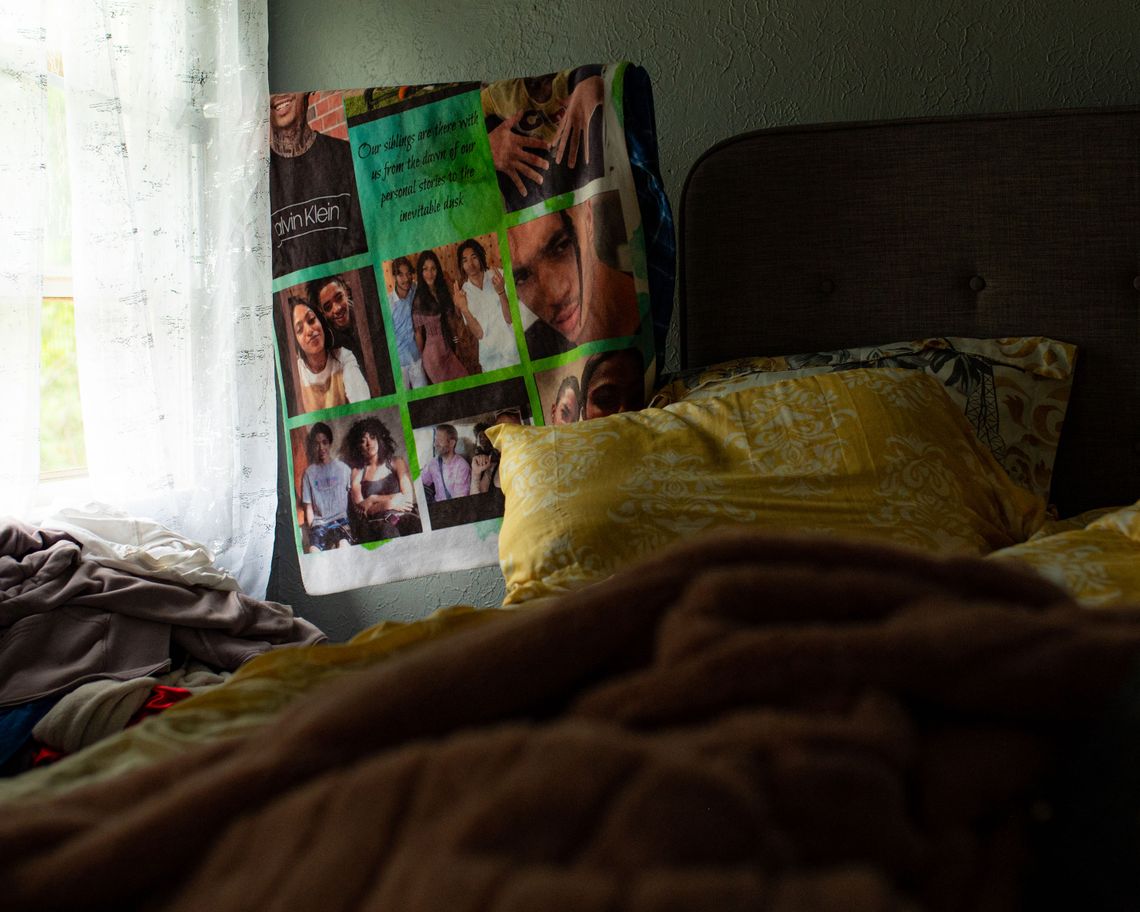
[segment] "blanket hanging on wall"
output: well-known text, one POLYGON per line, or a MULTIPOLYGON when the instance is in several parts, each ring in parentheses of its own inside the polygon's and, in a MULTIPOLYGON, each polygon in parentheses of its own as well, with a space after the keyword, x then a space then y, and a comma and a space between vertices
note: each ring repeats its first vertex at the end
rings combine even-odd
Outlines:
POLYGON ((271 194, 276 351, 301 572, 308 593, 324 593, 495 562, 503 506, 496 453, 483 432, 496 422, 561 423, 643 406, 662 356, 673 294, 673 225, 658 169, 650 85, 644 70, 621 62, 503 81, 271 95, 271 194))

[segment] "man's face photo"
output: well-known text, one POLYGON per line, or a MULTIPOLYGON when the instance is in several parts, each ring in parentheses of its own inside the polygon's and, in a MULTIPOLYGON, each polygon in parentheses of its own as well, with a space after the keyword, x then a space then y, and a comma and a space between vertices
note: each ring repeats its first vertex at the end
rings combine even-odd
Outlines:
POLYGON ((631 349, 602 356, 596 369, 590 371, 588 386, 583 393, 585 402, 584 417, 590 419, 641 409, 645 406, 644 381, 641 355, 631 349))
POLYGON ((436 449, 439 455, 445 458, 449 458, 453 453, 455 446, 455 442, 450 435, 445 429, 440 428, 435 431, 435 443, 436 449))
POLYGON ((510 229, 509 236, 513 273, 519 300, 539 318, 572 342, 577 342, 586 323, 582 287, 579 247, 573 224, 565 213, 552 213, 510 229))
POLYGON ((563 425, 573 423, 579 419, 580 407, 578 394, 574 388, 567 386, 562 390, 561 394, 551 408, 551 424, 556 425, 563 425))
POLYGON ((314 450, 316 463, 326 464, 330 461, 331 449, 331 443, 328 436, 322 432, 319 432, 314 435, 314 450))
POLYGON ((319 294, 319 305, 323 314, 337 330, 345 330, 350 324, 350 308, 351 300, 347 288, 339 281, 330 281, 322 287, 319 294))
POLYGON ((307 93, 285 93, 271 95, 270 101, 271 113, 271 125, 274 130, 284 130, 296 127, 306 115, 307 101, 307 93))
POLYGON ((563 211, 548 213, 508 229, 512 273, 519 301, 537 320, 527 325, 525 332, 531 359, 542 359, 587 342, 633 335, 641 322, 634 278, 619 265, 623 259, 623 249, 628 243, 619 192, 606 191, 563 211))
POLYGON ((413 271, 409 265, 401 264, 396 271, 394 276, 396 293, 401 298, 406 297, 410 288, 413 278, 413 271))

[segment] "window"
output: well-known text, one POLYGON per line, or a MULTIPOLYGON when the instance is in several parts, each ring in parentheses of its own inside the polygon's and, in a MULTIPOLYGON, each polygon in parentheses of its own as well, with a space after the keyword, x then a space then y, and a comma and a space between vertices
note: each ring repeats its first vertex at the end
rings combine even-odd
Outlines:
POLYGON ((68 164, 63 63, 56 32, 49 27, 49 74, 47 82, 47 114, 45 145, 48 191, 48 201, 44 239, 44 285, 41 315, 40 410, 40 480, 71 478, 86 475, 86 458, 76 359, 75 313, 71 277, 71 200, 68 164))

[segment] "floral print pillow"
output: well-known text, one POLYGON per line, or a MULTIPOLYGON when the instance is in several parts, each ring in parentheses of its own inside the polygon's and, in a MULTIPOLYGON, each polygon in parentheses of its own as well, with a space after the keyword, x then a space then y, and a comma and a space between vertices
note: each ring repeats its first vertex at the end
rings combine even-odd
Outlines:
POLYGON ((671 375, 650 404, 660 406, 683 400, 703 398, 799 376, 863 368, 894 368, 920 370, 939 379, 981 440, 1017 484, 1047 500, 1057 448, 1069 397, 1076 351, 1073 345, 1042 337, 1020 337, 983 340, 947 337, 846 350, 788 356, 740 359, 671 375))

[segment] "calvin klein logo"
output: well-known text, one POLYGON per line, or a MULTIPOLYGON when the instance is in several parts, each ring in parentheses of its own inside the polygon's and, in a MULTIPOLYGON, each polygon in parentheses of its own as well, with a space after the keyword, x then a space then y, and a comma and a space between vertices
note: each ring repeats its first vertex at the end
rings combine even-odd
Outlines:
POLYGON ((271 213, 277 246, 281 247, 285 242, 317 232, 331 230, 348 231, 345 214, 349 192, 332 195, 315 197, 301 202, 288 205, 271 213))

